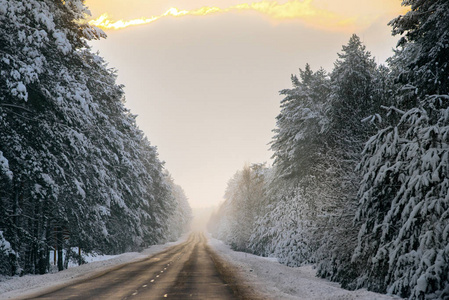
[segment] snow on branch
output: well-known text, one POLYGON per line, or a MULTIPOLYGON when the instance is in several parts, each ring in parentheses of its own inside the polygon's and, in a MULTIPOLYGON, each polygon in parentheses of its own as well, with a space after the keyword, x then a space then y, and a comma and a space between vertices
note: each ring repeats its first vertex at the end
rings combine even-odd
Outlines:
POLYGON ((393 106, 387 107, 388 106, 383 106, 382 104, 381 108, 387 110, 389 112, 394 111, 402 115, 406 114, 405 113, 404 111, 397 108, 393 106))
POLYGON ((362 123, 368 122, 373 123, 377 122, 375 121, 377 120, 380 124, 382 121, 382 119, 380 115, 376 113, 377 114, 371 115, 361 120, 362 123))
POLYGON ((26 111, 30 113, 32 113, 32 111, 22 106, 11 104, 2 103, 1 105, 0 103, 0 106, 9 107, 18 108, 26 111))

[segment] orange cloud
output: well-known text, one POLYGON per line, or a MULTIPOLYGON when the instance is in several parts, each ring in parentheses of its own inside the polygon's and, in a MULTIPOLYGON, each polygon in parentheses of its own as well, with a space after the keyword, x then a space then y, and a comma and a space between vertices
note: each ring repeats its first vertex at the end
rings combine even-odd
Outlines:
POLYGON ((161 15, 141 18, 130 20, 111 20, 107 12, 94 20, 89 21, 89 24, 99 27, 106 30, 114 29, 116 30, 139 25, 149 24, 165 17, 200 16, 205 16, 211 14, 247 11, 255 11, 272 19, 280 21, 285 20, 300 20, 311 26, 335 30, 336 28, 347 29, 354 25, 355 18, 350 18, 325 10, 316 8, 312 4, 312 0, 292 0, 281 4, 275 1, 267 1, 265 0, 260 2, 246 3, 236 5, 225 8, 213 7, 203 7, 193 10, 180 10, 176 8, 171 8, 161 15))

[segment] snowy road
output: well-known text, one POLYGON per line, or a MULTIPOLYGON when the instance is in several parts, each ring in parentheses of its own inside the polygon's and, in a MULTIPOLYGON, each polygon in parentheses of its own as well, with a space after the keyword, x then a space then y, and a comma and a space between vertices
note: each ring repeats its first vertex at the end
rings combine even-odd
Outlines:
POLYGON ((213 261, 213 255, 207 245, 207 241, 202 233, 192 233, 186 242, 169 248, 142 261, 127 264, 106 272, 95 277, 54 291, 47 291, 39 295, 35 295, 30 299, 165 299, 235 299, 233 292, 221 278, 213 261))
POLYGON ((369 292, 365 290, 350 291, 339 288, 339 284, 315 277, 315 270, 310 266, 292 268, 279 264, 275 258, 266 258, 232 250, 220 241, 212 238, 207 241, 203 233, 194 233, 181 238, 178 242, 152 246, 141 253, 127 253, 102 261, 98 261, 52 274, 40 275, 28 275, 0 281, 0 299, 156 299, 204 299, 297 300, 390 300, 399 298, 369 292), (223 281, 227 282, 227 287, 223 281))

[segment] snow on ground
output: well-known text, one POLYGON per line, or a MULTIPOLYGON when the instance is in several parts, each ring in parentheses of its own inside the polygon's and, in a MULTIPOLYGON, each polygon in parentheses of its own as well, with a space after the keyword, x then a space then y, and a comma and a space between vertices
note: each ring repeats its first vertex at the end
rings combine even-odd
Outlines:
POLYGON ((209 238, 209 245, 228 263, 235 266, 238 270, 240 277, 246 279, 248 284, 252 285, 264 296, 270 299, 323 300, 327 299, 338 300, 382 300, 401 299, 399 298, 375 293, 364 290, 350 291, 340 288, 338 283, 334 283, 327 280, 315 277, 315 270, 310 266, 295 268, 288 267, 277 262, 276 258, 266 258, 241 252, 237 252, 232 250, 220 240, 209 238))
POLYGON ((187 238, 189 234, 185 234, 176 242, 169 243, 162 245, 154 245, 140 252, 130 252, 119 255, 95 256, 96 257, 89 256, 90 263, 75 267, 69 268, 63 271, 51 274, 39 275, 26 275, 22 277, 0 277, 0 299, 10 299, 20 297, 24 297, 53 287, 65 285, 72 281, 76 281, 94 276, 109 269, 117 266, 123 264, 143 259, 148 256, 152 255, 164 250, 169 247, 184 242, 187 238))

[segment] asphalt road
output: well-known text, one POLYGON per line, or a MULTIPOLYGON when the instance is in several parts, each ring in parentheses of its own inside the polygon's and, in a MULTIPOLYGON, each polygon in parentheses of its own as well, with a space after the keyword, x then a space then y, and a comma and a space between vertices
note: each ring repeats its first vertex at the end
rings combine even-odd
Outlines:
POLYGON ((38 295, 27 299, 128 299, 132 300, 139 299, 238 299, 229 285, 225 283, 217 269, 213 252, 208 248, 205 236, 201 233, 192 233, 186 242, 169 248, 144 260, 124 265, 101 274, 93 278, 38 295))

